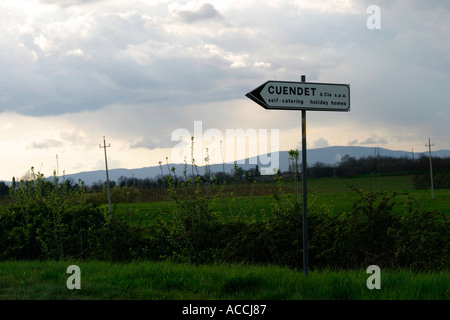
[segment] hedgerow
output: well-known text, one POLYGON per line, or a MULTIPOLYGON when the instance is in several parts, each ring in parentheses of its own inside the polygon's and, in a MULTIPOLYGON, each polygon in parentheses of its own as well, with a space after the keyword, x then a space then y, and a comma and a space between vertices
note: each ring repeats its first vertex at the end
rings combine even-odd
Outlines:
MULTIPOLYGON (((53 181, 45 180, 40 174, 34 179, 11 188, 12 203, 0 208, 0 260, 61 260, 70 258, 117 261, 146 260, 167 260, 187 262, 198 264, 243 262, 261 264, 275 264, 301 269, 303 260, 302 209, 297 197, 284 192, 283 179, 277 176, 279 188, 273 195, 271 214, 258 219, 241 219, 251 211, 238 212, 231 206, 233 195, 214 180, 187 178, 182 182, 169 179, 168 190, 172 203, 169 217, 160 215, 156 224, 131 226, 125 218, 111 214, 98 205, 86 202, 83 185, 78 188, 72 188, 55 177, 53 181), (225 201, 227 205, 225 211, 218 209, 225 201)), ((415 270, 448 270, 450 265, 449 245, 450 221, 443 213, 423 211, 411 198, 405 203, 397 203, 397 194, 384 192, 364 192, 354 189, 359 198, 348 212, 334 213, 332 208, 317 204, 312 194, 308 208, 309 258, 310 268, 355 269, 375 264, 383 268, 407 268, 415 270), (403 213, 394 212, 394 206, 403 205, 403 213)))

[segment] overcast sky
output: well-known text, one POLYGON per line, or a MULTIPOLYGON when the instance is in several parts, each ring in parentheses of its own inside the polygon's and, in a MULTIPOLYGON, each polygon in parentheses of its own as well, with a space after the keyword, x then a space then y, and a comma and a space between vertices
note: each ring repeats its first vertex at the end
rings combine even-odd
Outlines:
MULTIPOLYGON (((32 166, 48 177, 56 169, 67 174, 104 168, 104 152, 99 147, 106 135, 109 168, 137 168, 156 165, 171 159, 173 148, 180 143, 170 139, 177 129, 194 133, 194 121, 201 121, 203 132, 211 128, 225 135, 227 129, 266 129, 270 132, 279 131, 278 150, 301 149, 301 112, 295 111, 266 110, 244 96, 267 80, 299 81, 304 74, 307 81, 349 84, 351 89, 351 112, 307 112, 307 148, 354 145, 423 152, 429 136, 434 144, 433 150, 450 149, 450 2, 446 0, 377 1, 345 0, 211 1, 129 0, 0 0, 0 180, 10 180, 14 176, 20 178, 32 166), (380 7, 380 29, 368 29, 367 24, 374 12, 366 12, 370 4, 380 7)), ((202 150, 209 145, 196 145, 202 150)))

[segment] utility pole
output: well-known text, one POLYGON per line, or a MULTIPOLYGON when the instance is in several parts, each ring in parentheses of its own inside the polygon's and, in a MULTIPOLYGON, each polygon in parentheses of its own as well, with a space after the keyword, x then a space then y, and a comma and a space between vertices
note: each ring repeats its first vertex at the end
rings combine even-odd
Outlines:
POLYGON ((58 155, 56 155, 57 168, 56 175, 57 173, 57 177, 59 177, 59 166, 58 155))
POLYGON ((433 144, 430 143, 430 139, 429 137, 428 145, 424 145, 429 147, 429 153, 430 171, 431 183, 432 199, 434 199, 434 191, 433 180, 432 163, 431 151, 431 147, 434 146, 434 142, 433 144))
POLYGON ((222 142, 223 144, 222 140, 220 140, 220 144, 221 152, 222 159, 223 175, 224 180, 225 178, 225 165, 223 153, 223 147, 222 142))
POLYGON ((380 156, 379 147, 377 144, 377 165, 378 177, 380 174, 380 156))
POLYGON ((57 175, 54 178, 55 185, 56 187, 59 179, 59 166, 58 155, 56 155, 56 160, 57 168, 55 172, 54 170, 54 175, 57 175))
POLYGON ((106 169, 107 187, 107 194, 108 198, 109 212, 111 216, 112 214, 111 200, 110 191, 110 186, 108 170, 107 157, 106 148, 111 146, 109 145, 111 144, 106 145, 105 139, 105 135, 103 138, 103 146, 99 144, 99 148, 104 148, 105 162, 106 169))

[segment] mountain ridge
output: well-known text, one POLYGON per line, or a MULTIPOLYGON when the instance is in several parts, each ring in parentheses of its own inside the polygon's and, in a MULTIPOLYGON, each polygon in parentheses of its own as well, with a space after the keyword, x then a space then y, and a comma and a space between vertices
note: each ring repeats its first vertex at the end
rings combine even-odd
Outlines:
MULTIPOLYGON (((332 146, 307 150, 307 160, 308 166, 312 166, 318 162, 328 165, 334 165, 340 162, 341 158, 346 155, 357 158, 381 155, 379 156, 399 158, 402 157, 412 158, 412 152, 393 150, 383 148, 365 147, 355 146, 332 146)), ((161 175, 161 168, 163 175, 169 175, 169 169, 165 163, 164 165, 153 166, 131 169, 119 168, 107 170, 111 181, 116 181, 121 177, 143 179, 147 178, 154 179, 161 175)), ((106 180, 106 174, 105 170, 94 170, 65 175, 65 179, 73 179, 76 183, 80 178, 87 185, 106 180)), ((245 170, 253 169, 257 164, 260 170, 262 170, 267 167, 270 163, 261 161, 261 156, 238 160, 237 165, 245 170)), ((273 162, 278 153, 279 165, 278 163, 279 170, 284 171, 288 170, 289 166, 289 156, 288 151, 280 151, 266 156, 273 162)), ((211 164, 210 169, 211 173, 221 172, 232 173, 234 168, 234 163, 227 163, 223 164, 211 164)), ((185 164, 169 164, 170 168, 174 167, 176 176, 182 176, 185 169, 185 164)), ((198 170, 199 174, 204 174, 205 170, 205 166, 199 166, 195 170, 189 163, 186 167, 187 171, 187 175, 191 175, 193 171, 198 170)), ((440 150, 432 152, 432 157, 450 157, 450 150, 440 150)), ((418 152, 414 154, 416 160, 423 155, 428 157, 428 152, 418 152)), ((302 153, 299 149, 299 163, 301 163, 302 153)))

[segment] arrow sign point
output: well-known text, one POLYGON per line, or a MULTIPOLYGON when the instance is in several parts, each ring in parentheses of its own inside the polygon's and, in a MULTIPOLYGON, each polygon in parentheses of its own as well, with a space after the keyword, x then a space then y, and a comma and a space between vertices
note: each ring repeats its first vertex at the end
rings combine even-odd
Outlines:
POLYGON ((303 82, 268 81, 247 94, 246 96, 266 109, 297 110, 336 111, 350 111, 350 86, 346 84, 311 83, 303 82))

